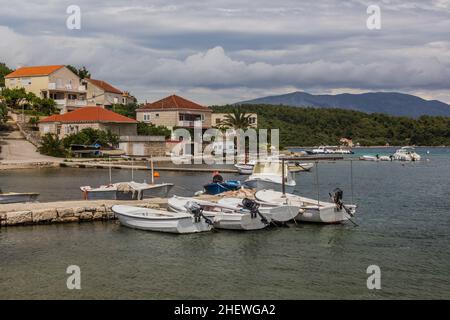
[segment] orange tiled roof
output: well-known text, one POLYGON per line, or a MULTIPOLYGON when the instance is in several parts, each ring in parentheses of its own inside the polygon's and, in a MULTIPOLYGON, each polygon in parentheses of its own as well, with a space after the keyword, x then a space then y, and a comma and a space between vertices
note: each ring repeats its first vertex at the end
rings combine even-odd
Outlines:
POLYGON ((52 122, 73 123, 98 123, 96 122, 105 123, 137 123, 137 121, 133 119, 126 117, 111 111, 99 106, 86 106, 88 107, 83 107, 71 112, 66 113, 61 115, 53 115, 43 119, 39 122, 46 123, 52 122))
POLYGON ((85 79, 89 82, 98 87, 106 92, 114 93, 118 94, 122 94, 122 91, 116 88, 105 81, 101 80, 89 79, 85 79))
POLYGON ((186 109, 208 111, 212 111, 210 108, 203 106, 176 95, 172 95, 165 98, 155 102, 147 104, 140 108, 135 111, 159 110, 182 109, 186 109))
POLYGON ((62 65, 50 65, 48 66, 38 66, 22 67, 5 76, 5 78, 27 77, 38 76, 45 76, 50 74, 66 66, 62 65))

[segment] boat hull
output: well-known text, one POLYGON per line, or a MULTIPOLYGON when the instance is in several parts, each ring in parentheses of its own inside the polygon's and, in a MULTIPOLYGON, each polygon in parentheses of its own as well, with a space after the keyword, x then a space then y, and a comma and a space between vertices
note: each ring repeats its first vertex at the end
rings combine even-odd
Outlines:
POLYGON ((252 217, 248 211, 244 212, 237 208, 228 205, 224 205, 207 201, 195 199, 196 198, 173 197, 168 200, 168 209, 177 212, 186 212, 185 204, 189 201, 192 201, 197 203, 204 208, 203 212, 207 217, 213 217, 214 227, 218 229, 237 230, 257 230, 265 228, 267 225, 261 221, 261 216, 252 217))
POLYGON ((163 232, 167 233, 182 234, 194 233, 210 231, 212 227, 202 218, 197 222, 194 221, 194 217, 188 215, 180 217, 168 217, 164 219, 148 217, 141 216, 143 217, 125 214, 114 205, 112 209, 118 218, 121 224, 127 227, 146 231, 163 232))
POLYGON ((223 181, 225 182, 217 183, 211 183, 204 185, 204 189, 206 194, 213 195, 219 194, 224 192, 238 190, 241 186, 240 182, 238 181, 223 181))
POLYGON ((117 190, 117 188, 112 188, 108 190, 101 190, 92 189, 90 190, 85 187, 80 188, 82 191, 86 200, 141 200, 145 198, 166 197, 173 187, 173 184, 165 183, 158 185, 150 186, 146 188, 139 191, 135 190, 117 190))
POLYGON ((17 203, 22 203, 33 202, 37 201, 37 197, 40 195, 37 193, 3 193, 5 194, 0 194, 0 204, 17 203))
POLYGON ((238 171, 239 174, 244 175, 251 175, 253 171, 253 165, 243 164, 236 164, 235 167, 238 171))
MULTIPOLYGON (((343 209, 338 209, 334 203, 320 201, 318 206, 316 200, 303 197, 287 193, 285 198, 280 192, 275 192, 272 190, 264 190, 256 193, 255 196, 258 200, 271 205, 278 205, 283 203, 295 206, 300 208, 296 217, 295 218, 296 221, 316 223, 335 224, 344 222, 350 219, 352 217, 343 209)), ((350 211, 352 215, 356 212, 356 205, 345 205, 350 211)))

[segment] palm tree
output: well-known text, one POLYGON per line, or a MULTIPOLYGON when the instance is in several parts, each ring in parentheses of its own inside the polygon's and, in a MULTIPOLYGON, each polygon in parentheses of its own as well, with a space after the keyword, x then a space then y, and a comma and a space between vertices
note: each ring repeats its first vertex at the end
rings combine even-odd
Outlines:
POLYGON ((232 112, 226 115, 225 114, 224 120, 219 124, 224 127, 229 127, 235 129, 241 129, 245 130, 251 126, 251 122, 250 121, 251 115, 246 113, 242 111, 241 107, 235 107, 232 112))

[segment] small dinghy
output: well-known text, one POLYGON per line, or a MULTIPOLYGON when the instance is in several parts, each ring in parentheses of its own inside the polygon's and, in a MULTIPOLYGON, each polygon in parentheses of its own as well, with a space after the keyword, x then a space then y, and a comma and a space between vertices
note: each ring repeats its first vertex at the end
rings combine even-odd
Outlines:
POLYGON ((120 205, 116 205, 112 207, 112 211, 116 214, 121 224, 128 227, 141 230, 163 232, 181 234, 210 231, 212 227, 212 223, 211 218, 201 212, 190 213, 170 212, 161 210, 120 205))
POLYGON ((252 174, 254 165, 249 163, 238 163, 233 166, 239 171, 237 172, 241 175, 250 175, 252 174))
POLYGON ((224 192, 237 190, 241 188, 241 184, 240 181, 236 180, 228 180, 224 181, 223 177, 217 172, 215 172, 213 176, 213 180, 212 182, 205 185, 204 186, 204 193, 211 195, 214 195, 219 194, 224 192))
POLYGON ((342 198, 343 193, 340 189, 336 189, 332 195, 334 203, 320 201, 292 194, 286 193, 284 197, 281 192, 270 190, 263 190, 256 192, 255 197, 257 200, 261 201, 262 204, 273 205, 287 204, 296 206, 300 208, 300 210, 295 218, 298 221, 320 223, 340 223, 351 219, 354 215, 356 211, 356 205, 343 205, 342 198))
POLYGON ((270 223, 270 219, 263 215, 258 210, 251 210, 256 208, 238 208, 235 206, 230 206, 209 201, 192 198, 174 196, 168 200, 168 205, 170 210, 183 213, 188 211, 187 207, 189 203, 194 203, 200 207, 205 215, 213 217, 214 227, 219 229, 240 230, 257 230, 265 228, 270 223))
POLYGON ((162 197, 166 197, 174 185, 170 183, 152 184, 132 182, 122 182, 105 185, 95 188, 88 186, 84 186, 80 187, 85 200, 126 200, 141 200, 145 198, 162 197))
POLYGON ((0 189, 0 204, 17 203, 19 203, 36 202, 39 195, 39 193, 18 193, 12 192, 2 193, 0 189))

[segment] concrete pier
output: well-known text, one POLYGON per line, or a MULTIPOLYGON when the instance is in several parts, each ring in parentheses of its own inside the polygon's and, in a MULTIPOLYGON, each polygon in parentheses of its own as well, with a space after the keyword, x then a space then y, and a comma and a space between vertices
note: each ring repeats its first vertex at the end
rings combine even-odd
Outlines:
POLYGON ((111 209, 113 205, 117 204, 130 205, 149 208, 158 208, 167 206, 167 199, 157 198, 138 201, 118 201, 114 200, 78 201, 66 201, 42 203, 27 203, 5 204, 0 205, 0 227, 23 225, 59 223, 78 222, 101 220, 112 220, 117 219, 111 209))
MULTIPOLYGON (((111 167, 113 169, 125 169, 132 170, 130 169, 139 170, 149 170, 148 166, 136 165, 129 165, 109 163, 87 162, 81 161, 83 162, 70 161, 72 162, 61 162, 59 166, 64 167, 87 168, 109 169, 107 168, 111 167)), ((196 167, 185 167, 181 166, 173 167, 158 167, 160 166, 154 168, 155 171, 162 171, 185 172, 213 172, 218 171, 222 173, 238 173, 237 169, 229 168, 224 168, 204 167, 200 168, 196 167)))

